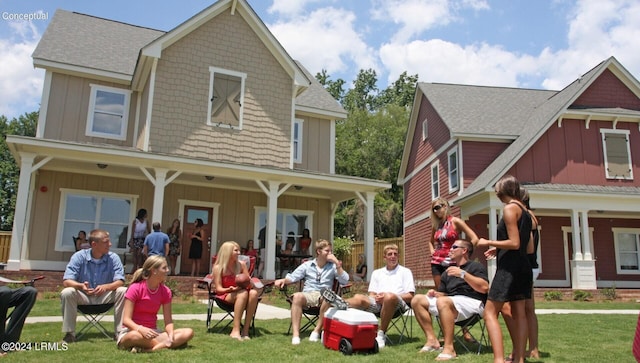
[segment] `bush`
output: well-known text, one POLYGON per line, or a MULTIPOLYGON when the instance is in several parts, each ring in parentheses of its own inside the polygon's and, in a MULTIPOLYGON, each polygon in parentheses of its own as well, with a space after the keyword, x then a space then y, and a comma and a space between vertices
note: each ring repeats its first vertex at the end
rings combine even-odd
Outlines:
POLYGON ((547 301, 561 301, 562 299, 562 293, 559 291, 546 291, 544 294, 544 299, 547 301))
POLYGON ((614 285, 610 288, 605 288, 601 290, 601 295, 607 300, 614 300, 617 298, 617 294, 615 285, 614 285))
POLYGON ((592 294, 589 292, 581 290, 575 290, 573 293, 573 300, 576 301, 587 301, 591 299, 592 299, 592 294))
POLYGON ((342 236, 344 237, 334 237, 332 249, 334 255, 340 260, 344 261, 350 254, 354 241, 352 237, 348 237, 342 236))

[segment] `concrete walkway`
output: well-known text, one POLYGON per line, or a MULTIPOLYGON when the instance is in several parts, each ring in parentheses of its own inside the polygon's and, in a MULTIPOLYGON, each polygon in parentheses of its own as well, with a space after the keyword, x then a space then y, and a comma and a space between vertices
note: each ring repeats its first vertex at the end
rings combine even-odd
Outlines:
MULTIPOLYGON (((258 320, 281 319, 290 319, 290 310, 276 307, 265 304, 259 304, 255 318, 258 320)), ((173 320, 197 320, 206 321, 207 304, 203 304, 202 306, 194 305, 194 307, 198 306, 198 310, 203 312, 198 314, 173 314, 173 320)), ((37 317, 27 317, 26 323, 51 322, 62 322, 62 316, 39 316, 37 317)), ((225 316, 225 313, 219 313, 220 309, 216 306, 213 310, 217 313, 212 314, 212 321, 216 321, 225 316)), ((101 321, 106 322, 113 322, 113 313, 106 314, 101 321)), ((77 320, 79 322, 86 322, 85 318, 80 314, 77 320)), ((157 319, 162 320, 163 318, 162 314, 159 314, 157 319)))
MULTIPOLYGON (((600 310, 596 309, 586 310, 554 309, 536 309, 536 314, 540 315, 553 314, 602 314, 625 315, 636 315, 640 314, 640 310, 600 310)), ((290 310, 276 307, 265 304, 259 304, 256 316, 256 320, 283 319, 290 319, 290 310)), ((173 320, 195 320, 206 321, 206 304, 203 304, 202 309, 203 313, 197 314, 173 314, 173 320)), ((43 316, 39 317, 27 317, 26 323, 49 322, 62 322, 62 316, 43 316)), ((212 316, 213 322, 220 319, 226 314, 222 313, 215 313, 212 316)), ((113 314, 108 314, 101 321, 108 322, 113 322, 113 314)), ((81 315, 77 318, 80 323, 86 320, 81 315)), ((163 319, 162 315, 158 314, 158 319, 163 319)), ((220 311, 217 307, 214 311, 220 311)))

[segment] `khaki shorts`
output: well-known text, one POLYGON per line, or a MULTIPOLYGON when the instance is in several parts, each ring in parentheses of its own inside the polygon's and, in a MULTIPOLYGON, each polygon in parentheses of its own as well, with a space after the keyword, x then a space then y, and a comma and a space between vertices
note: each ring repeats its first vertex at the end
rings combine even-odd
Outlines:
POLYGON ((320 291, 312 291, 310 292, 301 292, 301 294, 305 297, 306 301, 306 307, 308 308, 312 307, 316 307, 320 305, 320 299, 321 295, 320 291))

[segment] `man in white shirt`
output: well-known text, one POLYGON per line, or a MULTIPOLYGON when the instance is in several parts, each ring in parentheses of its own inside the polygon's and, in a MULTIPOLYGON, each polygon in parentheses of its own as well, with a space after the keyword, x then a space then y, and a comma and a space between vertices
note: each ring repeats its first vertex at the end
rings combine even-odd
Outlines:
POLYGON ((408 310, 415 291, 414 279, 411 270, 398 264, 398 246, 394 244, 384 246, 384 258, 386 266, 373 271, 368 289, 369 295, 357 294, 352 298, 345 300, 349 307, 367 311, 380 315, 380 323, 378 332, 376 339, 379 348, 385 347, 385 333, 396 311, 399 310, 403 313, 408 310))

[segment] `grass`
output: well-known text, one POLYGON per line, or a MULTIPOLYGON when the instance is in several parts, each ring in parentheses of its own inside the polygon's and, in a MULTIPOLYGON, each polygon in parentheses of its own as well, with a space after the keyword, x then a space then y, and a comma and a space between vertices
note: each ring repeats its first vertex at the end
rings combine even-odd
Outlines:
MULTIPOLYGON (((163 351, 151 354, 134 354, 116 349, 115 343, 93 330, 82 341, 68 346, 67 350, 46 350, 12 353, 9 358, 13 362, 29 362, 45 360, 49 363, 76 361, 107 362, 153 361, 154 363, 167 362, 247 362, 268 361, 289 362, 309 361, 314 363, 327 362, 342 362, 348 360, 354 362, 387 362, 391 361, 414 362, 433 361, 436 353, 418 354, 418 350, 424 343, 424 336, 417 323, 413 322, 413 338, 398 345, 389 346, 374 355, 356 355, 346 358, 341 353, 324 348, 322 344, 303 341, 300 346, 292 346, 287 332, 289 319, 256 320, 257 336, 250 341, 240 342, 231 339, 227 336, 228 330, 224 333, 207 333, 204 321, 176 321, 176 327, 192 327, 195 331, 195 336, 186 349, 163 351)), ((637 320, 637 315, 600 315, 559 314, 555 315, 539 315, 541 359, 529 362, 634 362, 631 346, 637 320)), ((576 302, 570 301, 548 302, 541 301, 536 303, 539 309, 638 309, 638 303, 610 302, 576 302)), ((57 342, 61 337, 61 323, 37 323, 25 325, 21 338, 21 342, 57 342)), ((38 300, 30 316, 60 315, 59 298, 48 297, 38 300)), ((206 312, 206 306, 188 298, 176 298, 173 308, 174 314, 206 312)), ((490 349, 479 356, 472 354, 463 354, 459 346, 457 362, 487 362, 493 360, 490 349)), ((271 304, 286 307, 279 293, 274 292, 264 297, 271 304)), ((509 350, 510 342, 506 333, 505 346, 509 350)), ((104 323, 108 329, 112 329, 111 323, 104 323)))
MULTIPOLYGON (((288 319, 265 321, 257 321, 257 336, 250 341, 240 342, 230 339, 226 333, 207 333, 203 321, 176 321, 177 327, 191 326, 195 331, 195 337, 185 349, 137 355, 117 349, 114 342, 103 337, 98 333, 89 333, 86 340, 68 346, 67 351, 35 351, 11 353, 11 362, 29 362, 45 360, 49 363, 75 361, 109 362, 150 361, 157 362, 246 362, 269 361, 290 362, 304 361, 319 362, 342 362, 347 359, 341 353, 326 349, 320 344, 304 340, 300 346, 291 346, 289 336, 285 335, 289 323, 288 319)), ((631 344, 637 317, 633 315, 543 315, 539 316, 542 359, 530 362, 633 362, 631 344)), ((352 362, 387 362, 391 361, 414 362, 431 361, 437 354, 416 354, 424 342, 422 333, 414 322, 412 339, 399 345, 389 346, 374 355, 354 355, 348 358, 352 362)), ((38 323, 26 325, 20 341, 27 342, 58 341, 61 337, 61 323, 38 323)), ((491 351, 480 355, 464 354, 459 350, 458 362, 486 362, 492 359, 491 351)), ((110 322, 106 327, 111 328, 110 322)))

